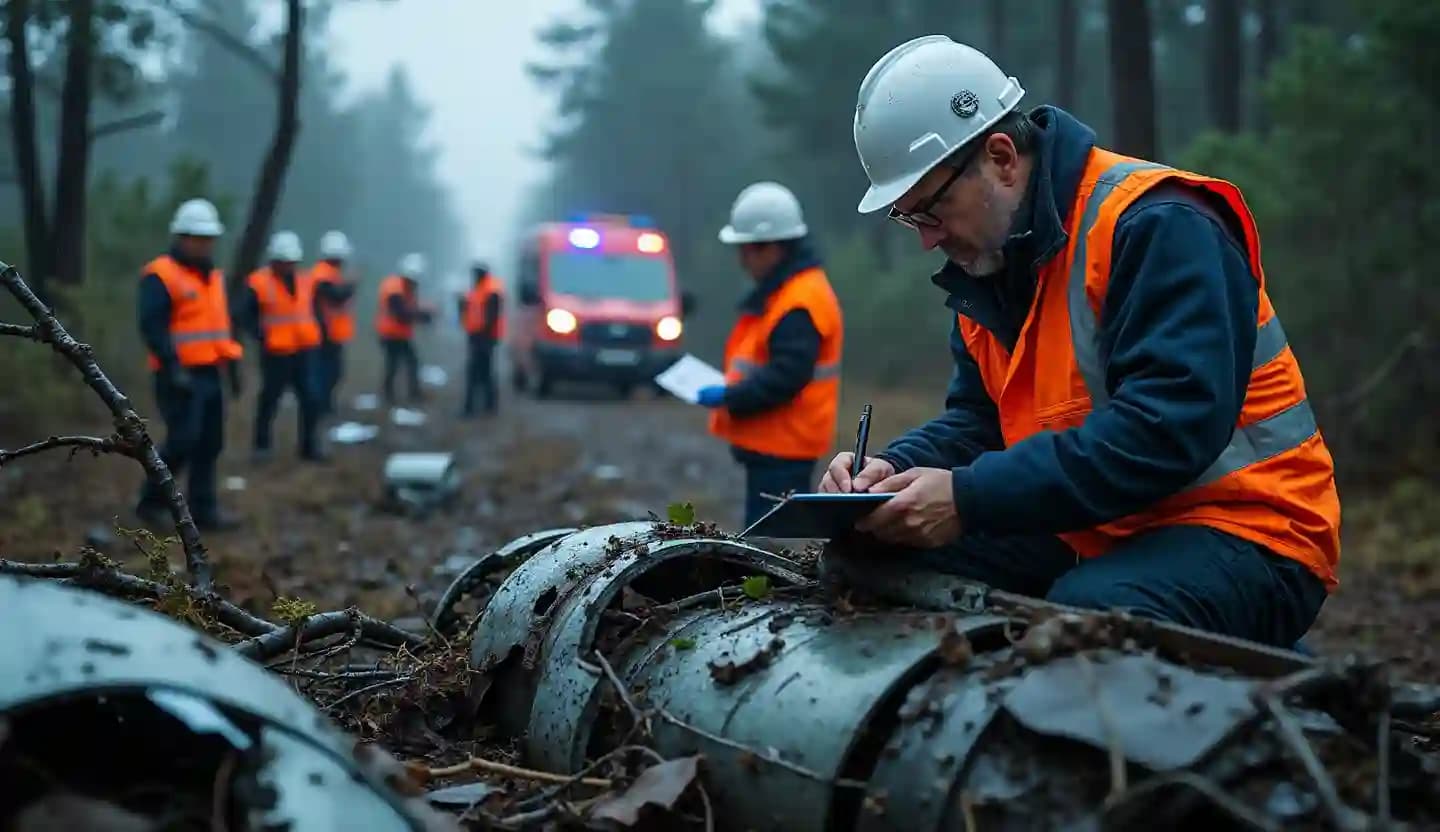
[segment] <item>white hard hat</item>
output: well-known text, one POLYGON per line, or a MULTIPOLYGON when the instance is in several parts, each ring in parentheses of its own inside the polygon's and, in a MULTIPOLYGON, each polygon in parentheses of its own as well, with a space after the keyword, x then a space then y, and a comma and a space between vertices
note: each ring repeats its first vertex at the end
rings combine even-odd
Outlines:
POLYGON ((293 231, 278 231, 272 235, 269 243, 267 256, 271 261, 290 262, 299 262, 303 257, 302 245, 299 236, 293 231))
POLYGON ((217 208, 209 201, 201 197, 185 201, 177 208, 170 225, 170 234, 211 237, 221 236, 225 229, 220 221, 217 208))
POLYGON ((426 261, 423 255, 419 253, 410 253, 403 256, 399 262, 398 268, 401 275, 417 280, 423 276, 426 268, 426 261))
POLYGON ((719 241, 728 244, 767 242, 795 239, 805 236, 808 232, 799 201, 789 189, 777 183, 767 181, 751 184, 740 192, 732 207, 730 222, 719 233, 719 241))
POLYGON ((1025 92, 1017 80, 1005 74, 987 55, 941 34, 916 38, 892 49, 872 66, 860 85, 854 121, 854 139, 860 161, 872 185, 857 207, 862 214, 890 206, 949 155, 984 132, 1016 107, 1025 92))
POLYGON ((351 245, 347 237, 342 231, 332 230, 324 233, 321 237, 319 245, 321 259, 331 259, 342 260, 350 257, 353 252, 351 245))

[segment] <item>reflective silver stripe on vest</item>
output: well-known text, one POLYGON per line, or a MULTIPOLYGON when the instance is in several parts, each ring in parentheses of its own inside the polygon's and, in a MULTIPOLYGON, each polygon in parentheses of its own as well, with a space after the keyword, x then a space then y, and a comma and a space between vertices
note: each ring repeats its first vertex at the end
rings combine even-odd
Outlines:
MULTIPOLYGON (((841 366, 837 361, 827 363, 816 363, 811 380, 818 381, 827 380, 840 377, 841 366)), ((741 378, 747 377, 765 365, 744 359, 732 359, 730 363, 730 369, 740 374, 741 378)))
MULTIPOLYGON (((1081 222, 1076 232, 1075 251, 1067 288, 1072 338, 1076 362, 1095 409, 1109 401, 1100 346, 1098 317, 1088 302, 1085 289, 1088 266, 1087 237, 1097 220, 1100 207, 1113 190, 1133 172, 1165 167, 1147 162, 1121 162, 1102 173, 1086 203, 1081 222)), ((1235 430, 1229 443, 1217 458, 1189 487, 1196 487, 1208 484, 1236 471, 1297 447, 1319 430, 1307 398, 1274 415, 1235 430)), ((1289 342, 1277 315, 1258 328, 1252 363, 1252 370, 1269 363, 1284 351, 1289 342)))
POLYGON ((172 333, 171 337, 172 343, 176 345, 204 341, 214 341, 218 340, 225 341, 231 340, 231 333, 227 331, 200 331, 172 333))

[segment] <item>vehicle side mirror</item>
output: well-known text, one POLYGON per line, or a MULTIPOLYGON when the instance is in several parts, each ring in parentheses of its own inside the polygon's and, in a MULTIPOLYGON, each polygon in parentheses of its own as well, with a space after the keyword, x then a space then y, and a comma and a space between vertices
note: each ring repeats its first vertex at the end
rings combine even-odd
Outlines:
POLYGON ((687 318, 694 314, 696 306, 696 300, 695 295, 690 291, 686 290, 681 292, 680 299, 680 304, 681 316, 687 318))
POLYGON ((519 298, 522 305, 529 306, 536 306, 541 304, 541 299, 538 287, 535 283, 526 281, 522 283, 519 288, 519 298))

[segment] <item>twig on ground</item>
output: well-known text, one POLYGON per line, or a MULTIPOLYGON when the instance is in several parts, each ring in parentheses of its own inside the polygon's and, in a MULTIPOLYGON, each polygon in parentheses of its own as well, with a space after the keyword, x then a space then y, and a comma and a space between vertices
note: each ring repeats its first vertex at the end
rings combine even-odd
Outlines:
POLYGON ((594 654, 604 673, 626 707, 635 726, 643 726, 647 736, 649 732, 648 717, 637 707, 626 686, 620 679, 608 661, 600 651, 596 650, 594 654))
POLYGON ((1350 816, 1339 795, 1335 784, 1316 755, 1313 748, 1305 737, 1302 729, 1281 702, 1275 696, 1262 696, 1260 702, 1272 718, 1283 744, 1303 767, 1311 779, 1335 829, 1350 830, 1357 828, 1350 821, 1350 816))
POLYGON ((364 638, 390 647, 405 646, 419 648, 427 642, 424 638, 364 614, 353 608, 309 616, 302 621, 255 637, 235 645, 236 652, 259 662, 274 658, 290 648, 297 640, 302 643, 344 632, 357 621, 364 638))
POLYGON ((808 768, 768 754, 735 741, 706 731, 680 719, 663 708, 658 708, 655 713, 667 723, 707 740, 734 750, 751 755, 756 761, 772 764, 798 775, 814 781, 845 788, 864 789, 868 786, 862 781, 849 778, 828 778, 808 768))
POLYGON ((246 636, 258 636, 278 631, 278 626, 253 615, 212 593, 201 592, 182 585, 174 588, 110 568, 91 568, 84 564, 66 563, 25 563, 0 559, 0 573, 61 580, 83 587, 122 597, 143 597, 158 600, 175 591, 185 592, 200 606, 215 616, 216 621, 246 636))
POLYGON ((71 447, 71 456, 81 450, 89 450, 97 456, 102 453, 117 453, 127 456, 133 456, 133 449, 128 447, 117 435, 103 438, 86 436, 52 436, 45 440, 10 451, 0 450, 0 467, 22 457, 61 447, 71 447))
POLYGON ((126 396, 118 390, 94 360, 91 348, 73 338, 44 303, 33 292, 13 266, 0 262, 0 282, 19 302, 36 322, 34 337, 48 344, 78 369, 88 385, 101 399, 111 412, 116 436, 134 450, 134 456, 145 470, 148 479, 166 499, 184 550, 187 570, 192 585, 203 592, 209 592, 213 584, 212 572, 205 549, 186 502, 169 468, 161 458, 141 419, 126 396))
POLYGON ((1378 757, 1377 770, 1376 798, 1378 821, 1378 828, 1389 828, 1391 820, 1391 803, 1389 790, 1390 770, 1390 734, 1392 718, 1388 710, 1380 714, 1377 727, 1378 744, 1377 753, 1378 757))
POLYGON ((378 682, 358 689, 348 693, 326 706, 326 710, 333 710, 342 704, 352 699, 375 690, 411 681, 415 677, 406 675, 378 682))
POLYGON ((1103 693, 1093 664, 1084 655, 1077 655, 1079 665, 1084 673, 1090 693, 1094 700, 1101 727, 1106 737, 1111 779, 1111 788, 1108 800, 1115 800, 1127 790, 1126 771, 1126 758, 1120 745, 1117 727, 1113 716, 1103 699, 1103 693))
MULTIPOLYGON (((572 776, 518 767, 477 757, 471 757, 467 762, 445 767, 428 769, 429 778, 450 777, 473 770, 537 782, 556 783, 570 785, 576 782, 572 776)), ((579 784, 591 787, 609 789, 615 785, 615 781, 605 778, 582 777, 578 780, 579 784)))

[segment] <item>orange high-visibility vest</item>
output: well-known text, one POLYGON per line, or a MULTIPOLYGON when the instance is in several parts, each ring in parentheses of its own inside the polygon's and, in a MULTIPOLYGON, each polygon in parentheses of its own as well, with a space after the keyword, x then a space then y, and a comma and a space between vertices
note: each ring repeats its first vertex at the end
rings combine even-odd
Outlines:
MULTIPOLYGON (((336 303, 323 298, 319 300, 321 314, 323 318, 325 338, 331 343, 342 344, 353 339, 356 327, 351 301, 336 303)), ((342 272, 331 262, 323 260, 316 263, 310 271, 310 277, 317 285, 321 283, 340 285, 345 282, 342 272)))
POLYGON ((813 377, 793 399, 773 409, 750 416, 734 417, 723 407, 711 411, 710 432, 739 448, 781 458, 801 460, 817 459, 831 449, 835 432, 839 398, 840 366, 843 344, 843 321, 839 303, 822 269, 813 267, 794 274, 767 298, 761 314, 742 314, 728 338, 725 353, 725 375, 728 384, 734 384, 767 363, 769 335, 784 315, 799 308, 808 312, 822 340, 813 377))
MULTIPOLYGON (((170 299, 170 334, 179 363, 186 367, 208 366, 239 359, 243 356, 242 346, 233 336, 224 279, 220 270, 212 269, 207 280, 185 267, 166 254, 151 261, 142 270, 141 275, 155 274, 163 282, 170 299)), ((161 363, 155 355, 147 354, 147 363, 151 370, 161 369, 161 363)))
POLYGON ((506 331, 503 307, 496 321, 496 332, 487 333, 485 312, 490 297, 495 296, 503 300, 504 294, 500 281, 493 275, 488 274, 473 287, 466 296, 464 321, 465 330, 472 335, 488 335, 497 341, 504 338, 506 331))
POLYGON ((287 355, 319 346, 322 332, 314 315, 314 284, 305 273, 297 269, 294 278, 295 290, 293 295, 286 287, 282 279, 267 266, 250 273, 248 282, 259 302, 260 327, 266 352, 273 355, 287 355))
POLYGON ((403 321, 393 315, 390 310, 390 297, 398 294, 406 298, 406 305, 413 309, 416 305, 415 297, 404 278, 398 275, 390 275, 383 279, 379 286, 379 306, 376 318, 376 328, 380 338, 397 339, 411 339, 414 334, 414 324, 408 321, 403 321))
POLYGON ((1247 394, 1230 443, 1208 469, 1187 487, 1135 514, 1090 529, 1061 535, 1082 557, 1098 556, 1126 537, 1158 527, 1183 524, 1208 526, 1253 542, 1305 565, 1332 589, 1337 583, 1340 509, 1332 459, 1318 429, 1297 362, 1266 291, 1256 224, 1239 190, 1228 182, 1096 149, 1091 154, 1067 222, 1068 246, 1040 269, 1035 299, 1012 355, 989 331, 962 316, 958 320, 967 349, 977 363, 989 396, 997 405, 1003 436, 1008 447, 1042 430, 1064 430, 1080 426, 1095 407, 1108 402, 1098 325, 1112 266, 1112 247, 1117 220, 1136 199, 1162 181, 1177 181, 1202 188, 1224 201, 1242 225, 1252 274, 1260 281, 1256 344, 1247 394))

